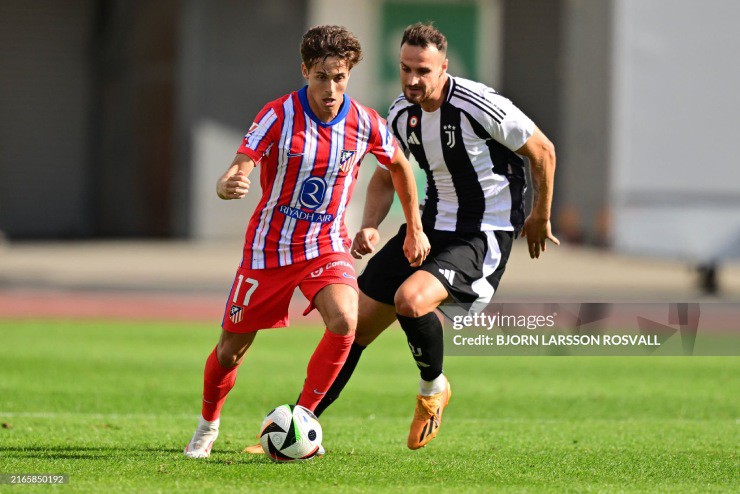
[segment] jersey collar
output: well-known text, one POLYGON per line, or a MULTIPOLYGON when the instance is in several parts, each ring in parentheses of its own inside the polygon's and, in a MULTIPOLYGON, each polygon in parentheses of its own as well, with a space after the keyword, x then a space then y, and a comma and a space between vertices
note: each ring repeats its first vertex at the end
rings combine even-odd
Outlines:
POLYGON ((455 78, 447 73, 448 77, 449 83, 448 91, 446 96, 445 101, 449 102, 452 96, 455 84, 455 78))
POLYGON ((324 127, 329 127, 342 121, 349 112, 351 99, 347 94, 343 95, 343 102, 339 112, 335 118, 329 122, 324 122, 319 119, 312 110, 307 99, 307 85, 298 91, 299 99, 305 113, 318 125, 324 127))

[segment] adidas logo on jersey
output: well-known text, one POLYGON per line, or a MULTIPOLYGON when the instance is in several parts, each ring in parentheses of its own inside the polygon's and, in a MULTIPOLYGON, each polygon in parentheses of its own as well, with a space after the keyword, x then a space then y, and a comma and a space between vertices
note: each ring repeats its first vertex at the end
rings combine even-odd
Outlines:
POLYGON ((439 269, 439 271, 445 278, 449 283, 451 285, 453 285, 453 283, 456 272, 448 269, 439 269))
POLYGON ((416 132, 412 132, 408 138, 408 142, 409 144, 420 145, 420 141, 419 140, 415 133, 416 132))

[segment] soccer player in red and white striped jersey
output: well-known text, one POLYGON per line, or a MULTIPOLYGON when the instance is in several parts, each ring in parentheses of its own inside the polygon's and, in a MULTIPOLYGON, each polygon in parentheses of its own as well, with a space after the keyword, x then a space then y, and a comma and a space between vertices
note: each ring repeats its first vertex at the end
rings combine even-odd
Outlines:
POLYGON ((244 198, 250 188, 249 174, 259 167, 262 197, 249 223, 245 237, 244 254, 229 295, 218 344, 206 361, 201 422, 183 453, 192 458, 207 458, 218 434, 220 411, 228 393, 234 385, 238 368, 259 329, 288 326, 288 306, 293 292, 298 286, 311 302, 305 313, 315 308, 321 313, 327 328, 308 364, 307 375, 298 404, 312 411, 331 386, 346 358, 353 340, 358 314, 358 289, 352 258, 348 253, 351 243, 344 224, 345 211, 353 192, 362 159, 370 152, 390 173, 405 214, 408 228, 403 247, 405 257, 412 266, 420 266, 431 249, 422 228, 413 174, 410 165, 381 117, 373 110, 358 103, 345 94, 351 70, 361 59, 361 45, 350 32, 340 26, 321 26, 310 29, 304 36, 301 45, 302 73, 308 84, 304 88, 270 102, 260 111, 245 137, 232 164, 217 184, 217 195, 224 200, 244 198))
POLYGON ((390 165, 398 148, 384 121, 376 112, 347 97, 340 104, 333 98, 321 99, 319 104, 339 105, 337 114, 327 123, 312 111, 306 87, 267 104, 259 114, 238 152, 259 164, 262 170, 260 181, 264 194, 252 217, 246 234, 243 266, 258 269, 285 266, 333 252, 345 252, 349 241, 343 221, 345 210, 355 186, 360 162, 367 153, 371 153, 384 165, 390 165))

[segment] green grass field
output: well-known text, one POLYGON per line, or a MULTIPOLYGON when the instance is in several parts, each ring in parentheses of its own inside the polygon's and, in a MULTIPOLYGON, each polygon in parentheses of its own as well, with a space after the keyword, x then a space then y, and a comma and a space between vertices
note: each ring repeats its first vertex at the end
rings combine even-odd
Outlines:
POLYGON ((302 382, 308 357, 321 335, 320 328, 276 330, 258 335, 222 415, 222 432, 209 460, 187 460, 181 453, 198 419, 203 363, 219 335, 215 326, 152 323, 34 322, 0 321, 0 473, 69 473, 69 485, 15 488, 24 492, 48 491, 209 492, 290 490, 296 492, 465 492, 737 492, 739 488, 738 436, 740 359, 728 357, 506 357, 449 357, 445 366, 454 390, 439 437, 427 447, 414 453, 405 448, 407 429, 412 414, 418 378, 401 330, 390 330, 368 349, 344 395, 322 418, 327 456, 297 464, 273 464, 265 457, 240 454, 242 447, 253 443, 264 414, 274 405, 294 401, 302 382))

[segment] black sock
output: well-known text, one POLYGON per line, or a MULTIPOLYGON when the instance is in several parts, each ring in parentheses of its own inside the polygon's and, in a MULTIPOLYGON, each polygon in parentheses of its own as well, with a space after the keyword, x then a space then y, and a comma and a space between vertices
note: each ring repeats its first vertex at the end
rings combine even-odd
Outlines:
POLYGON ((405 333, 414 358, 420 370, 421 378, 426 381, 432 381, 442 373, 444 344, 443 335, 443 328, 435 313, 432 312, 419 317, 406 317, 397 313, 397 318, 405 333))
POLYGON ((353 342, 349 353, 345 362, 335 380, 330 388, 316 407, 314 413, 317 417, 321 415, 325 409, 331 405, 338 397, 348 382, 354 371, 365 347, 353 342))

